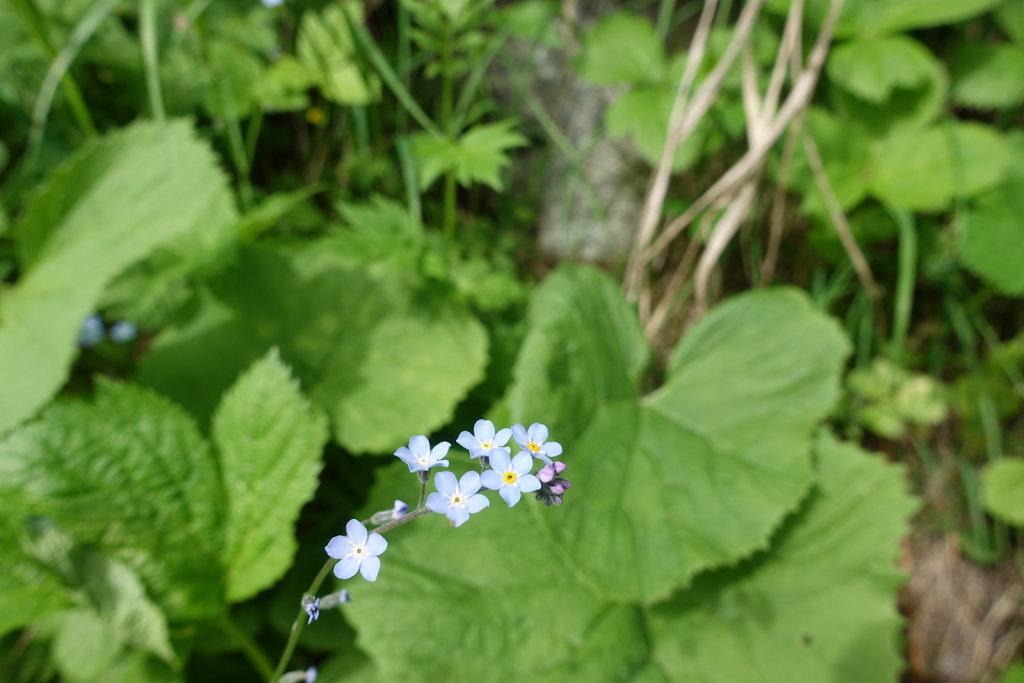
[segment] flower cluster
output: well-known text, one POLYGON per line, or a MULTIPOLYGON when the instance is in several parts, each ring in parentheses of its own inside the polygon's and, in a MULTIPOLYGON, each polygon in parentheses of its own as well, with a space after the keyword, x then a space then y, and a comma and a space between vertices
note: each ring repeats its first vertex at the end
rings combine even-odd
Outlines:
MULTIPOLYGON (((434 468, 448 468, 450 443, 444 440, 432 446, 425 435, 412 436, 407 446, 399 447, 394 453, 422 483, 419 504, 412 512, 404 502, 396 500, 393 508, 377 512, 364 522, 353 519, 346 524, 347 535, 333 537, 325 548, 328 556, 336 560, 333 570, 337 578, 348 579, 359 573, 368 581, 375 581, 380 568, 379 556, 387 549, 387 542, 380 533, 370 533, 364 523, 375 524, 381 533, 429 512, 444 514, 452 527, 460 527, 473 515, 489 507, 491 501, 480 489, 495 491, 509 507, 515 506, 525 493, 536 493, 536 498, 548 506, 562 504, 565 491, 571 487, 569 481, 560 476, 567 466, 551 459, 562 454, 562 445, 549 439, 548 427, 535 422, 527 428, 520 424, 498 430, 490 420, 476 420, 473 432, 463 431, 456 441, 480 466, 480 472, 468 471, 459 477, 445 469, 434 474, 434 491, 424 498, 430 470, 434 468), (519 447, 513 456, 510 439, 519 447), (534 474, 533 469, 537 460, 543 465, 534 474)), ((310 623, 318 617, 320 608, 327 606, 329 595, 322 600, 307 595, 302 602, 310 623)), ((331 606, 349 600, 346 590, 344 600, 331 600, 331 606)))

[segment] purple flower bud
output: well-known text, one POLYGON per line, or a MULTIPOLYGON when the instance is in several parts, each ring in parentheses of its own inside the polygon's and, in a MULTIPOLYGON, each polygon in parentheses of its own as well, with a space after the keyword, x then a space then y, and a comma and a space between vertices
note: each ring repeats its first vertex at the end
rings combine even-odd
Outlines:
POLYGON ((563 494, 566 488, 561 484, 556 484, 551 486, 549 490, 554 494, 559 495, 563 494))
POLYGON ((557 475, 562 473, 566 468, 566 464, 560 461, 553 462, 554 473, 557 475))
POLYGON ((538 472, 536 476, 542 483, 548 483, 554 478, 555 474, 553 467, 549 465, 544 465, 538 472))
POLYGON ((319 616, 320 598, 311 599, 311 596, 305 596, 302 601, 303 606, 308 616, 307 625, 318 619, 319 616))

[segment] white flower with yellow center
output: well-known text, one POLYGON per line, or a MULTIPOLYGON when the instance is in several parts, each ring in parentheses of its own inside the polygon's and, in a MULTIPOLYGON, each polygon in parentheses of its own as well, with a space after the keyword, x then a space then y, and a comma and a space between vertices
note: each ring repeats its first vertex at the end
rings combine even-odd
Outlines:
POLYGON ((381 534, 368 533, 364 525, 353 518, 346 525, 347 536, 336 536, 331 539, 325 549, 329 556, 340 561, 334 566, 334 573, 338 578, 345 579, 352 577, 358 571, 366 580, 375 581, 381 564, 378 556, 386 550, 388 544, 381 534))
POLYGON ((533 423, 527 430, 520 424, 515 425, 511 428, 512 434, 522 450, 539 459, 549 466, 552 462, 551 458, 562 454, 562 446, 557 442, 547 442, 548 428, 542 423, 533 423))
POLYGON ((446 515, 454 527, 458 527, 468 520, 470 516, 489 506, 489 500, 483 495, 478 493, 480 486, 480 475, 474 471, 467 472, 457 481, 451 472, 444 471, 436 474, 434 480, 436 491, 429 495, 426 502, 426 507, 434 512, 446 515))
POLYGON ((504 428, 496 432, 494 425, 490 420, 480 419, 474 425, 474 431, 471 435, 468 431, 462 431, 456 442, 470 452, 471 459, 483 456, 489 456, 494 452, 503 452, 509 455, 511 451, 505 445, 511 437, 512 433, 510 429, 504 428))
POLYGON ((481 477, 481 483, 488 489, 497 490, 502 498, 510 507, 515 505, 520 499, 523 492, 533 492, 541 489, 541 484, 537 477, 529 472, 533 464, 533 459, 531 455, 525 452, 521 452, 511 459, 505 453, 497 453, 491 456, 490 463, 493 469, 486 471, 481 477))

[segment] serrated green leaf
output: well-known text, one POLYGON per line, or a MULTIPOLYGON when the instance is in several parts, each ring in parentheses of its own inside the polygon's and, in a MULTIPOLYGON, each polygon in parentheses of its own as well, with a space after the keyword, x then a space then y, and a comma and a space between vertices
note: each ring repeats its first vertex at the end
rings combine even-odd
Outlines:
POLYGON ((1019 526, 1024 526, 1024 459, 1014 458, 1003 458, 987 466, 982 474, 982 496, 986 510, 995 517, 1005 522, 1019 526))
POLYGON ((145 390, 104 381, 99 384, 95 403, 72 400, 56 403, 37 420, 8 435, 0 444, 0 493, 21 516, 43 514, 80 543, 94 544, 135 570, 171 617, 190 618, 216 613, 221 604, 221 486, 215 462, 193 422, 177 406, 145 390))
POLYGON ((885 100, 898 88, 908 89, 926 83, 934 72, 936 59, 924 45, 906 36, 889 37, 849 41, 834 48, 829 55, 826 71, 833 83, 868 101, 878 103, 885 100))
POLYGON ((661 82, 665 74, 666 62, 664 48, 651 25, 645 18, 627 12, 617 12, 602 19, 585 34, 576 66, 578 73, 585 79, 596 85, 617 85, 622 84, 641 85, 661 82))
POLYGON ((238 379, 222 400, 213 421, 213 440, 217 448, 224 482, 227 509, 226 540, 223 556, 227 570, 226 592, 229 603, 246 599, 275 582, 289 567, 296 549, 294 526, 302 507, 316 492, 322 451, 328 435, 326 421, 301 393, 289 370, 274 349, 238 379))
POLYGON ((194 228, 214 206, 221 205, 228 192, 226 181, 208 147, 195 139, 190 124, 182 122, 138 124, 90 145, 57 171, 31 199, 17 227, 23 274, 17 285, 0 299, 0 375, 4 376, 5 390, 0 397, 0 434, 29 416, 62 385, 75 350, 74 342, 82 319, 94 309, 106 282, 159 245, 194 228))
POLYGON ((175 656, 170 640, 168 626, 164 614, 147 596, 145 588, 136 573, 123 563, 110 560, 95 552, 78 552, 76 573, 98 615, 102 618, 112 635, 121 643, 134 646, 150 653, 169 663, 175 663, 175 656))
POLYGON ((526 145, 526 139, 511 129, 514 124, 510 119, 493 123, 477 125, 467 130, 455 142, 423 133, 413 135, 410 139, 411 150, 419 165, 419 181, 421 189, 427 189, 440 175, 453 170, 460 185, 468 187, 475 183, 483 183, 498 191, 502 188, 500 173, 510 162, 507 150, 526 145))
POLYGON ((0 588, 0 635, 44 617, 72 604, 71 599, 58 577, 22 550, 19 540, 21 533, 11 511, 4 509, 0 512, 0 576, 4 577, 3 584, 0 588))
POLYGON ((874 145, 870 191, 880 201, 894 207, 915 210, 940 210, 948 206, 954 196, 972 196, 997 184, 1002 178, 1011 160, 1008 147, 1000 133, 994 129, 977 123, 952 123, 923 129, 899 131, 874 145))
POLYGON ((902 469, 889 465, 879 458, 825 434, 817 443, 817 488, 798 514, 788 521, 776 538, 771 549, 736 568, 720 570, 700 577, 691 589, 649 612, 649 627, 655 646, 654 660, 672 681, 782 681, 805 680, 848 682, 893 680, 903 665, 898 639, 902 628, 893 593, 903 578, 896 565, 900 540, 916 504, 905 492, 902 469))
POLYGON ((196 318, 166 331, 142 361, 140 379, 179 401, 200 418, 210 415, 220 395, 246 367, 275 345, 303 382, 310 396, 329 414, 336 439, 354 452, 392 451, 415 433, 429 433, 449 420, 455 405, 482 376, 487 353, 486 330, 462 307, 435 293, 414 291, 388 273, 377 275, 337 254, 330 240, 289 251, 254 246, 241 251, 237 265, 215 278, 196 318))
POLYGON ((1006 108, 1015 106, 1024 101, 1024 49, 1013 45, 970 44, 965 46, 958 52, 956 60, 956 78, 952 92, 955 100, 961 104, 977 108, 1006 108))
POLYGON ((349 29, 348 21, 363 22, 362 9, 359 3, 348 1, 330 5, 319 13, 308 11, 303 13, 298 35, 296 52, 298 58, 326 98, 340 105, 364 105, 377 101, 380 96, 380 82, 376 74, 365 72, 356 59, 356 44, 349 29))

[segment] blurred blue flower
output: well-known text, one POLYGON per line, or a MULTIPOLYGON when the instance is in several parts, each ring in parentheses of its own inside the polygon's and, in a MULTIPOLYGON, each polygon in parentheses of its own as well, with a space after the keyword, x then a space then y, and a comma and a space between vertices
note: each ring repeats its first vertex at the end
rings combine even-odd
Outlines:
POLYGON ((261 0, 263 5, 268 8, 272 8, 277 7, 283 4, 284 0, 261 0))
POLYGON ((450 443, 445 441, 438 443, 432 450, 426 436, 418 435, 410 439, 408 447, 401 447, 396 450, 395 455, 408 465, 410 472, 428 471, 431 467, 439 466, 448 467, 449 461, 444 458, 450 447, 450 443))
POLYGON ((466 431, 461 432, 456 442, 470 452, 471 459, 483 456, 490 456, 492 452, 502 452, 507 455, 511 455, 511 450, 505 446, 512 434, 511 429, 505 427, 496 433, 494 425, 490 420, 480 419, 475 422, 473 435, 466 431))
POLYGON ((353 518, 346 525, 347 536, 336 536, 331 539, 325 549, 329 556, 339 560, 334 569, 334 573, 338 578, 345 579, 350 578, 358 572, 368 581, 375 581, 380 567, 379 555, 386 551, 388 543, 384 537, 376 533, 368 534, 364 525, 353 518))
POLYGON ((557 442, 547 442, 548 428, 542 423, 532 423, 527 431, 520 423, 512 427, 512 433, 516 441, 524 451, 539 459, 549 466, 552 462, 551 458, 560 455, 563 447, 557 442))
POLYGON ((473 514, 489 506, 489 501, 484 495, 477 493, 480 488, 480 475, 474 471, 467 472, 457 482, 454 474, 447 471, 436 473, 434 480, 436 491, 429 495, 426 502, 426 507, 434 512, 446 515, 454 527, 459 527, 473 514))
POLYGON ((110 327, 108 335, 111 340, 117 343, 123 343, 128 342, 136 338, 138 331, 136 325, 131 322, 122 320, 116 322, 110 327))
POLYGON ((305 679, 306 683, 315 683, 317 676, 317 667, 309 667, 306 671, 305 679))
POLYGON ((77 343, 84 347, 91 347, 103 341, 105 337, 104 324, 101 317, 97 314, 91 314, 82 320, 77 339, 77 343))
POLYGON ((490 456, 490 463, 493 469, 484 472, 481 478, 482 485, 491 490, 498 490, 499 494, 510 507, 518 503, 523 492, 533 492, 541 489, 541 483, 536 476, 530 473, 534 460, 528 452, 519 452, 511 461, 506 453, 496 452, 490 456))
POLYGON ((397 519, 405 515, 408 511, 408 505, 403 501, 399 500, 395 500, 392 512, 393 519, 397 519))

